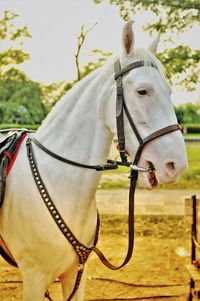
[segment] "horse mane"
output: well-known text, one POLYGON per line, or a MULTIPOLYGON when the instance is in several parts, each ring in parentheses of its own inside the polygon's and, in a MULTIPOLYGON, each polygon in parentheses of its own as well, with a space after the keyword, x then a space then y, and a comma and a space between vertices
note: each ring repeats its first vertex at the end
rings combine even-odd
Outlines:
MULTIPOLYGON (((60 107, 64 101, 68 107, 69 105, 69 111, 74 107, 69 104, 73 102, 75 106, 78 102, 85 90, 90 85, 92 81, 100 75, 103 77, 110 73, 110 70, 114 70, 113 66, 115 61, 120 57, 114 54, 108 60, 103 66, 92 72, 80 81, 75 84, 73 88, 68 91, 56 104, 52 109, 52 111, 48 115, 43 122, 49 126, 49 117, 53 115, 60 119, 65 119, 66 117, 60 108, 60 107), (69 103, 67 100, 70 98, 69 103), (57 114, 59 111, 59 115, 57 114)), ((166 81, 166 73, 163 65, 149 50, 141 48, 134 48, 132 54, 125 59, 124 63, 127 65, 134 61, 143 60, 145 66, 154 65, 165 81, 166 81)), ((123 62, 124 58, 121 58, 122 64, 123 68, 123 62)))
POLYGON ((158 71, 162 76, 165 80, 167 79, 166 70, 163 65, 155 55, 149 50, 141 48, 135 48, 133 52, 134 60, 142 60, 144 61, 144 65, 147 66, 151 65, 155 66, 158 71))

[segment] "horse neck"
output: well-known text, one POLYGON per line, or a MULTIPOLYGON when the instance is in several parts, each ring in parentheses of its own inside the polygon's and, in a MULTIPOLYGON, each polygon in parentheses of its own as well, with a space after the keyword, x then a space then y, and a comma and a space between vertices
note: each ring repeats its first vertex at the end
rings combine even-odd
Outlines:
POLYGON ((80 82, 66 94, 61 101, 59 101, 52 111, 48 115, 42 125, 35 134, 35 137, 49 149, 69 159, 88 164, 97 164, 104 163, 108 155, 112 138, 112 133, 106 128, 104 117, 104 112, 106 108, 106 104, 110 96, 110 87, 113 81, 113 64, 110 65, 97 71, 90 75, 80 82))

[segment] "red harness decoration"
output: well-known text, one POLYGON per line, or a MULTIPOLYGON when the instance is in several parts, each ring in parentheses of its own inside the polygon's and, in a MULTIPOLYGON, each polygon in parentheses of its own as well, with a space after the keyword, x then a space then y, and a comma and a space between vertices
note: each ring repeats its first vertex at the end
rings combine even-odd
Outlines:
POLYGON ((17 146, 16 150, 13 156, 11 156, 11 155, 8 151, 4 151, 4 153, 10 160, 7 170, 7 177, 8 175, 11 170, 13 166, 19 151, 21 145, 27 135, 25 132, 20 139, 17 146))

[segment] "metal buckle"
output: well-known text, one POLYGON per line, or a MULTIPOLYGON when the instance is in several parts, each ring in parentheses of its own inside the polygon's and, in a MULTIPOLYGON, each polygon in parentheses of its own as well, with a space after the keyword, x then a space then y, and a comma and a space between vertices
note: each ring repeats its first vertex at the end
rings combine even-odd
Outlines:
POLYGON ((152 172, 155 170, 151 168, 150 167, 148 168, 143 167, 133 164, 131 164, 130 167, 132 170, 143 172, 152 172))

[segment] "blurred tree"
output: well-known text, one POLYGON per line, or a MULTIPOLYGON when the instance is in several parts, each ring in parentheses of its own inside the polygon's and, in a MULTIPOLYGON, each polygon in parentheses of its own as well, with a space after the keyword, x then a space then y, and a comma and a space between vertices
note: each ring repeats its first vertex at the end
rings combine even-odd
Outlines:
POLYGON ((87 29, 86 30, 84 25, 81 26, 80 32, 77 39, 77 50, 74 57, 75 57, 75 61, 77 72, 77 78, 74 82, 74 83, 80 80, 84 77, 88 75, 89 73, 102 66, 110 55, 112 55, 112 53, 110 52, 105 52, 101 50, 95 49, 92 52, 89 56, 92 57, 92 61, 85 65, 81 70, 79 57, 80 55, 81 50, 84 44, 86 38, 88 34, 97 24, 96 22, 91 28, 87 29))
POLYGON ((93 50, 91 55, 93 60, 81 68, 80 65, 80 54, 86 40, 88 33, 96 26, 96 22, 91 28, 87 29, 82 24, 77 40, 77 50, 74 56, 77 73, 77 78, 71 82, 61 81, 57 83, 47 84, 43 84, 35 82, 29 79, 25 73, 16 68, 16 65, 19 65, 29 59, 30 59, 30 55, 23 50, 24 41, 31 36, 26 25, 21 28, 15 28, 14 23, 18 15, 9 11, 5 11, 2 18, 0 20, 0 42, 4 42, 7 41, 10 46, 0 51, 0 123, 17 123, 21 124, 26 123, 31 124, 40 123, 52 106, 78 81, 103 64, 111 53, 98 50, 93 50))
MULTIPOLYGON (((180 1, 174 0, 107 0, 110 4, 118 6, 120 14, 124 20, 128 21, 135 14, 139 11, 151 11, 155 16, 158 22, 149 23, 147 26, 148 29, 154 29, 159 30, 162 32, 166 32, 169 28, 171 32, 184 31, 186 27, 190 27, 196 22, 200 21, 200 4, 199 0, 184 0, 180 1)), ((101 3, 104 0, 92 0, 97 4, 101 3)))
POLYGON ((0 76, 4 75, 5 70, 9 68, 10 66, 20 64, 27 60, 28 59, 30 59, 30 55, 22 50, 21 46, 22 47, 24 42, 24 38, 30 38, 31 36, 26 26, 19 28, 16 29, 14 25, 14 21, 18 16, 18 15, 12 12, 8 11, 4 11, 3 16, 0 20, 0 40, 3 45, 3 41, 7 40, 11 41, 13 45, 10 47, 5 49, 0 52, 0 76), (18 42, 17 49, 16 47, 17 41, 18 42))
POLYGON ((177 107, 175 107, 175 110, 178 121, 180 124, 191 123, 200 123, 200 105, 198 102, 197 104, 187 103, 188 104, 181 105, 177 107))
POLYGON ((71 82, 68 82, 62 81, 58 83, 54 83, 49 85, 44 85, 42 86, 42 90, 44 94, 44 100, 46 104, 47 104, 49 108, 53 106, 68 90, 72 88, 74 84, 75 84, 90 73, 98 68, 99 68, 105 63, 107 59, 113 53, 109 52, 105 52, 101 50, 95 49, 91 52, 88 56, 92 58, 92 60, 81 68, 80 59, 80 55, 88 34, 96 25, 96 22, 91 28, 87 29, 86 29, 84 25, 82 25, 77 39, 77 48, 76 52, 74 56, 75 60, 76 70, 77 75, 76 79, 71 82))
POLYGON ((29 59, 30 59, 30 55, 22 50, 24 39, 32 37, 31 36, 26 26, 21 28, 15 29, 14 22, 18 15, 9 11, 5 11, 2 18, 0 20, 0 41, 3 45, 7 39, 11 45, 10 47, 6 48, 0 52, 0 123, 17 123, 22 124, 26 123, 31 124, 40 123, 45 116, 47 112, 43 103, 42 104, 43 93, 39 83, 33 81, 28 78, 25 73, 16 68, 15 66, 20 64, 29 59))
POLYGON ((81 74, 81 78, 85 77, 87 75, 91 72, 104 65, 104 64, 108 58, 108 57, 112 55, 112 52, 106 52, 98 49, 94 49, 90 55, 89 55, 92 59, 93 60, 84 66, 83 67, 80 73, 81 74))
POLYGON ((81 26, 81 29, 77 39, 77 50, 74 56, 75 57, 75 61, 77 73, 77 81, 81 80, 81 76, 80 63, 79 59, 80 53, 86 38, 89 32, 95 27, 97 23, 95 23, 91 28, 87 29, 86 30, 84 25, 81 26))
POLYGON ((175 85, 179 85, 183 87, 186 91, 192 91, 196 89, 196 85, 200 82, 200 74, 199 70, 200 66, 200 50, 193 51, 189 46, 180 45, 171 49, 167 49, 163 52, 158 54, 158 57, 164 65, 167 71, 167 74, 171 84, 175 85))
POLYGON ((29 124, 39 124, 46 115, 47 111, 45 107, 42 102, 43 95, 42 90, 39 83, 33 81, 28 79, 24 73, 18 70, 10 68, 4 75, 0 80, 0 123, 6 123, 29 124))
POLYGON ((43 101, 45 104, 48 110, 50 110, 55 104, 67 91, 71 89, 75 82, 76 81, 71 82, 61 81, 60 82, 48 84, 41 84, 41 88, 43 93, 43 101))
MULTIPOLYGON (((174 0, 107 0, 110 4, 115 5, 119 8, 119 12, 124 20, 130 20, 134 14, 139 12, 151 11, 154 16, 154 20, 145 25, 144 29, 149 31, 150 33, 155 30, 160 31, 165 42, 171 42, 171 50, 165 50, 165 52, 159 54, 159 57, 166 67, 170 80, 182 86, 187 90, 194 90, 197 84, 200 80, 199 66, 200 56, 200 50, 191 50, 187 45, 180 45, 174 48, 174 43, 177 37, 180 32, 186 31, 196 24, 198 24, 200 20, 200 0, 184 0, 180 1, 174 0)), ((103 2, 103 0, 92 0, 97 4, 103 2)))

